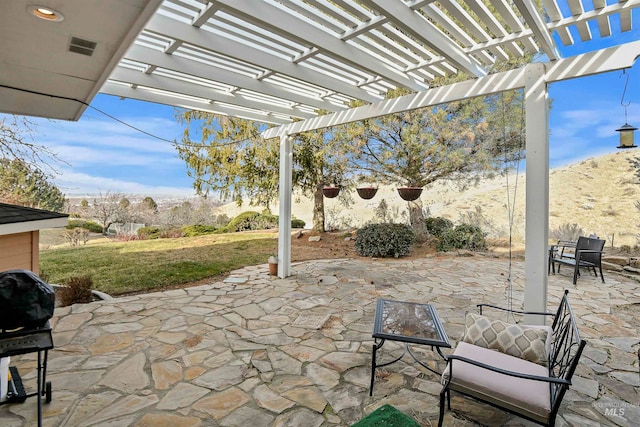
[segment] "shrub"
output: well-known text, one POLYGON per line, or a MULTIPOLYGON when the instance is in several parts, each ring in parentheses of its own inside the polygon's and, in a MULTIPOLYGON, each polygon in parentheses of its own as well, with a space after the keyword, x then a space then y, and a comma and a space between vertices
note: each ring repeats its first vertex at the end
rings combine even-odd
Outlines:
POLYGON ((225 214, 221 214, 217 216, 216 216, 214 221, 213 224, 217 227, 224 227, 229 223, 231 219, 225 214))
POLYGON ((111 240, 119 242, 125 242, 141 240, 143 239, 137 235, 126 233, 116 233, 115 235, 111 237, 111 240))
POLYGON ((141 239, 148 240, 157 239, 160 237, 161 229, 158 227, 151 226, 149 227, 143 227, 137 230, 137 234, 141 239))
POLYGON ((291 227, 294 228, 304 228, 306 224, 303 220, 293 217, 291 221, 291 227))
POLYGON ((64 228, 70 229, 79 228, 83 228, 93 233, 103 233, 103 227, 96 223, 92 221, 78 220, 70 220, 64 228))
POLYGON ((441 217, 429 217, 424 219, 426 229, 430 235, 439 238, 447 231, 453 228, 453 222, 445 218, 441 217))
POLYGON ((558 240, 562 240, 577 241, 579 237, 584 235, 584 230, 576 223, 565 223, 554 229, 550 231, 550 236, 558 240))
POLYGON ((238 215, 231 220, 226 227, 227 231, 232 232, 242 231, 255 229, 254 226, 260 216, 259 212, 251 211, 247 211, 238 215))
POLYGON ((160 232, 160 238, 178 238, 185 237, 184 232, 179 228, 168 228, 170 229, 165 229, 160 232))
POLYGON ((278 217, 269 213, 260 213, 253 211, 246 211, 233 218, 225 228, 225 231, 230 232, 235 232, 253 230, 260 230, 273 228, 277 227, 278 221, 278 217))
POLYGON ((63 234, 65 238, 70 244, 72 247, 80 245, 81 240, 85 246, 88 240, 88 236, 89 232, 86 228, 78 228, 68 229, 66 228, 63 234))
POLYGON ((448 251, 454 249, 483 250, 487 247, 485 239, 485 235, 479 227, 469 224, 460 224, 454 228, 446 231, 441 237, 437 246, 437 251, 448 251))
POLYGON ((201 225, 195 224, 197 225, 191 225, 182 227, 183 234, 187 237, 192 237, 210 234, 214 233, 216 230, 216 226, 205 225, 201 225))
POLYGON ((63 280, 60 284, 64 286, 56 290, 56 298, 58 298, 62 306, 66 306, 78 303, 86 303, 91 302, 92 297, 91 290, 93 283, 90 276, 74 276, 63 280))
POLYGON ((415 234, 409 226, 402 224, 384 223, 382 224, 369 224, 357 230, 356 235, 355 249, 359 255, 373 257, 398 257, 410 254, 411 246, 415 240, 415 234))

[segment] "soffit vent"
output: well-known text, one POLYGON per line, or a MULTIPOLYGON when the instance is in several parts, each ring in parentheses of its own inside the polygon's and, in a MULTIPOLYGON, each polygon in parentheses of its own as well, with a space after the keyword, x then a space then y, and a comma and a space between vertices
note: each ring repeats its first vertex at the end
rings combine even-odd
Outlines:
POLYGON ((69 45, 69 51, 88 56, 92 56, 97 45, 97 43, 79 38, 75 37, 71 37, 69 45))

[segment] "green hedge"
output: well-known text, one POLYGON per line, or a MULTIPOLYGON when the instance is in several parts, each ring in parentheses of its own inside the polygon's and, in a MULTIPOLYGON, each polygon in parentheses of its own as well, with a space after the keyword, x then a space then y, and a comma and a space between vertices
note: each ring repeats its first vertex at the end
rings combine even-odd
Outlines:
POLYGON ((215 226, 205 225, 201 225, 195 224, 197 225, 192 225, 181 227, 185 237, 192 237, 204 235, 216 233, 217 229, 215 226))
POLYGON ((148 227, 143 227, 137 230, 137 235, 141 238, 147 240, 158 239, 160 236, 162 230, 158 227, 152 226, 148 227))
POLYGON ((293 217, 291 221, 291 227, 294 228, 304 228, 306 224, 303 220, 293 217))
POLYGON ((260 213, 253 211, 247 211, 240 214, 233 218, 225 228, 227 232, 235 232, 251 230, 255 230, 261 215, 260 213))
MULTIPOLYGON (((253 230, 260 230, 276 228, 278 227, 279 216, 266 212, 260 213, 253 211, 247 211, 240 214, 231 220, 228 225, 220 229, 222 232, 235 232, 253 230)), ((304 228, 305 224, 303 220, 294 217, 291 221, 291 228, 304 228)))
POLYGON ((402 224, 382 223, 384 224, 371 224, 357 230, 356 235, 355 249, 359 255, 371 257, 393 257, 397 258, 409 254, 413 243, 415 240, 415 233, 409 226, 402 224))
POLYGON ((454 249, 483 250, 487 248, 485 237, 485 235, 479 227, 469 224, 460 224, 454 228, 446 231, 440 238, 437 248, 438 251, 448 251, 454 249))
POLYGON ((448 219, 441 217, 429 217, 424 220, 426 229, 430 235, 439 238, 445 233, 453 228, 453 222, 448 219))

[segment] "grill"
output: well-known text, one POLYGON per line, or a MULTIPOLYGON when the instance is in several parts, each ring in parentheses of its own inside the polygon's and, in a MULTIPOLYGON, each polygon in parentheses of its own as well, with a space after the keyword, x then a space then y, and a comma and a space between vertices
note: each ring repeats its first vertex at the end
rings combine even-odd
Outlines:
POLYGON ((53 348, 52 332, 49 321, 53 314, 55 302, 55 295, 52 287, 32 272, 27 270, 12 270, 0 273, 0 360, 7 366, 11 356, 37 352, 37 388, 35 392, 29 393, 25 392, 17 367, 7 367, 12 376, 10 380, 4 376, 8 373, 3 371, 3 377, 0 386, 2 390, 2 396, 6 396, 6 400, 0 402, 2 404, 24 402, 28 397, 37 396, 38 404, 38 426, 42 426, 42 396, 48 404, 52 399, 52 387, 51 382, 46 380, 48 350, 53 348))

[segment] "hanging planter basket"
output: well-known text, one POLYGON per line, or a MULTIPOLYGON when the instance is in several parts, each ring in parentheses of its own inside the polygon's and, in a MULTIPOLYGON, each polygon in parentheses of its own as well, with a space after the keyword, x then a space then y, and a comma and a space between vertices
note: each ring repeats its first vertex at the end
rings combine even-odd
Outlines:
POLYGON ((337 197, 340 191, 340 187, 330 187, 328 186, 323 188, 323 195, 328 198, 333 198, 337 197))
POLYGON ((362 187, 356 189, 359 195, 362 199, 368 200, 373 198, 376 194, 378 189, 374 187, 362 187))
POLYGON ((399 194, 403 200, 408 201, 413 201, 419 198, 423 190, 423 188, 419 187, 403 187, 397 189, 399 194))

